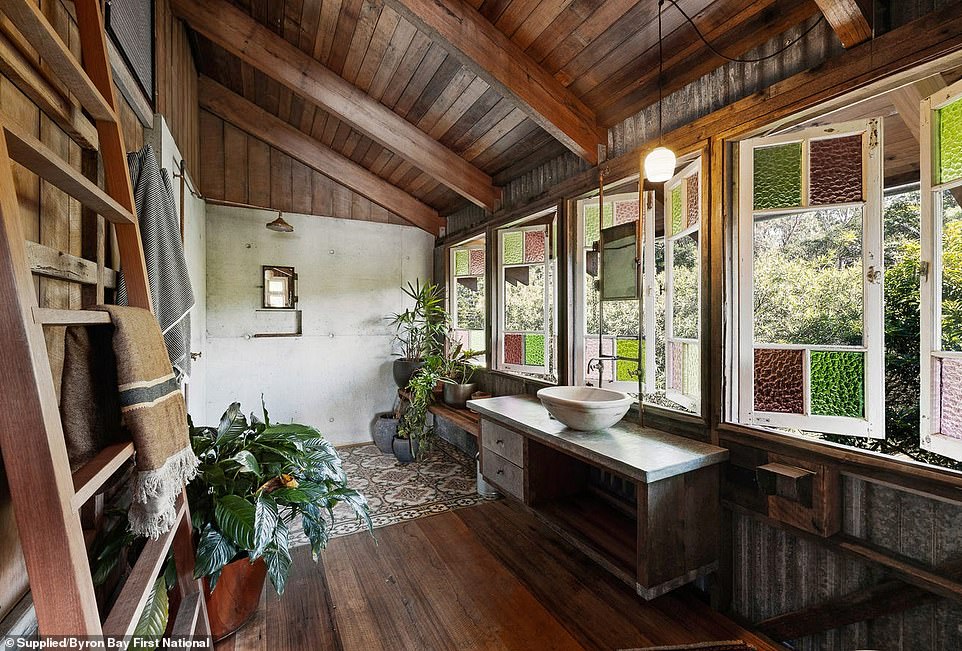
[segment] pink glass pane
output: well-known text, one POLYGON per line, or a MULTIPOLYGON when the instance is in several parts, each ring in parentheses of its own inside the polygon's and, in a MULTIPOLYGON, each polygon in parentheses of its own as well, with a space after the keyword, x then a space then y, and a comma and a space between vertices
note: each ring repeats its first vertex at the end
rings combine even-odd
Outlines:
POLYGON ((471 339, 470 338, 470 331, 466 330, 458 329, 450 332, 449 337, 451 341, 450 345, 457 345, 458 343, 462 344, 462 348, 466 350, 470 348, 471 339))
POLYGON ((472 249, 470 252, 470 275, 483 276, 485 273, 485 253, 483 249, 472 249))
POLYGON ((756 349, 754 355, 754 409, 758 411, 802 414, 804 410, 804 392, 803 361, 804 351, 787 349, 756 349))
POLYGON ((810 141, 810 205, 820 205, 861 201, 863 197, 862 178, 862 135, 854 135, 837 138, 810 141))
POLYGON ((545 237, 543 231, 525 231, 524 238, 524 263, 531 263, 544 262, 545 256, 545 237))
POLYGON ((671 361, 671 375, 669 387, 674 390, 681 392, 683 387, 683 371, 684 365, 682 345, 677 343, 669 343, 671 361))
POLYGON ((636 199, 627 201, 622 201, 614 203, 614 225, 638 221, 639 217, 639 205, 636 199))
POLYGON ((945 358, 947 359, 937 360, 934 368, 935 376, 935 397, 937 401, 938 429, 941 434, 955 439, 962 439, 962 360, 945 358))
MULTIPOLYGON (((597 371, 588 373, 587 366, 591 359, 599 356, 600 354, 609 355, 613 355, 613 338, 607 337, 603 338, 603 345, 599 351, 599 340, 597 335, 585 335, 585 362, 586 366, 585 375, 587 380, 597 382, 597 371)), ((614 381, 614 364, 608 360, 605 364, 604 376, 605 381, 614 381)))
POLYGON ((697 223, 699 219, 699 176, 697 172, 686 179, 687 186, 686 190, 687 196, 687 226, 691 226, 697 223))
POLYGON ((507 364, 522 364, 523 350, 523 334, 505 334, 504 339, 504 359, 507 364))

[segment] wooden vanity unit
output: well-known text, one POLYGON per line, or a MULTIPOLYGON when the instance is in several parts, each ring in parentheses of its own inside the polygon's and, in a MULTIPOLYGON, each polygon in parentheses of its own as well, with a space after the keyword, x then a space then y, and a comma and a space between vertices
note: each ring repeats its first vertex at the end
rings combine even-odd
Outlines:
POLYGON ((531 396, 511 396, 469 401, 468 406, 481 415, 481 473, 505 495, 521 501, 601 565, 633 587, 646 599, 654 598, 717 569, 720 502, 720 464, 729 457, 726 449, 623 421, 610 428, 594 432, 573 431, 551 417, 537 399, 531 396))

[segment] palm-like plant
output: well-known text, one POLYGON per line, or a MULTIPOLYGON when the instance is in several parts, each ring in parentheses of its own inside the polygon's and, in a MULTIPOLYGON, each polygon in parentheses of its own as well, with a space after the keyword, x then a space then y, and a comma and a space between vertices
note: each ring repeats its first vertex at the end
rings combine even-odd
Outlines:
POLYGON ((252 561, 263 557, 271 581, 278 594, 283 593, 291 568, 289 533, 291 525, 299 519, 310 543, 315 560, 328 543, 335 505, 342 502, 349 504, 371 531, 372 525, 365 498, 349 486, 335 447, 313 427, 296 424, 271 424, 265 407, 262 421, 253 416, 248 421, 238 403, 233 403, 224 414, 218 427, 198 427, 191 430, 192 446, 201 463, 198 477, 187 486, 193 525, 199 537, 194 575, 199 578, 207 575, 212 591, 223 567, 233 560, 247 556, 252 561))
POLYGON ((395 329, 395 342, 403 359, 414 360, 421 360, 442 341, 448 325, 448 316, 444 307, 444 291, 439 285, 429 284, 422 285, 418 279, 414 284, 409 282, 402 290, 413 302, 412 306, 404 311, 390 315, 390 323, 395 329))

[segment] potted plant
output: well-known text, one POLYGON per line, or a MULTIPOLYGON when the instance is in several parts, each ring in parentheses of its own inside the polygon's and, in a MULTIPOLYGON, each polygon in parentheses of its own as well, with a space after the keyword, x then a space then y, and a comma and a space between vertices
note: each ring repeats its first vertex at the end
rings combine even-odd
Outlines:
POLYGON ((415 372, 408 384, 408 395, 399 408, 400 414, 396 436, 393 441, 393 450, 398 460, 403 463, 411 462, 420 454, 428 449, 429 438, 433 432, 433 428, 427 426, 426 417, 434 395, 434 390, 440 379, 438 356, 430 356, 422 367, 415 372))
POLYGON ((444 308, 443 291, 440 286, 431 284, 422 285, 419 280, 414 284, 409 283, 401 289, 413 303, 411 307, 388 317, 395 330, 395 342, 399 350, 393 366, 393 376, 398 388, 406 388, 414 372, 424 364, 424 359, 443 337, 447 329, 448 317, 444 308))
POLYGON ((464 408, 466 402, 474 391, 477 385, 471 381, 477 368, 472 362, 480 355, 481 351, 464 350, 463 343, 448 339, 448 352, 442 357, 439 370, 440 379, 443 384, 443 402, 451 406, 464 408))
POLYGON ((269 578, 278 595, 283 594, 291 568, 290 529, 298 521, 308 539, 315 559, 328 543, 335 505, 344 501, 372 531, 366 500, 359 492, 347 486, 347 479, 336 449, 313 427, 297 424, 271 424, 265 408, 262 422, 252 415, 248 421, 237 402, 226 410, 218 427, 191 428, 192 447, 201 462, 198 477, 187 486, 192 522, 198 538, 194 576, 205 580, 208 611, 215 640, 232 634, 255 612, 265 578, 269 578), (230 588, 216 589, 230 583, 230 588))

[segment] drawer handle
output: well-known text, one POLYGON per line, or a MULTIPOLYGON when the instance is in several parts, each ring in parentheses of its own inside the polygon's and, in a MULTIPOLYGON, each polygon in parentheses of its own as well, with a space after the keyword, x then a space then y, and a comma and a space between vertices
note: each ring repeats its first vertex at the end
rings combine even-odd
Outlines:
POLYGON ((502 475, 504 474, 504 470, 502 469, 498 469, 496 472, 497 475, 502 475))
POLYGON ((497 445, 504 446, 504 441, 501 439, 499 439, 495 441, 497 445))

